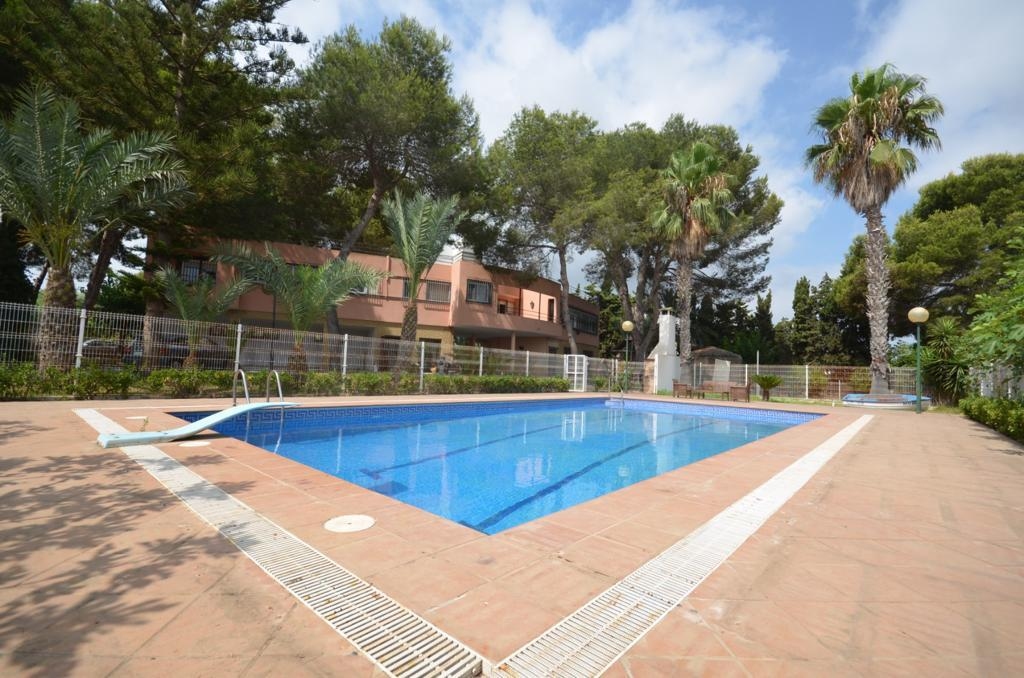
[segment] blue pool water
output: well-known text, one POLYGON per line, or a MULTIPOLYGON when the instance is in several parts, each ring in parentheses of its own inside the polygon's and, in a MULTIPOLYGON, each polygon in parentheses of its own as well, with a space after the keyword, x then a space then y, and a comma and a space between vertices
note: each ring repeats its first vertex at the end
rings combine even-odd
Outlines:
MULTIPOLYGON (((816 418, 811 414, 633 400, 607 401, 593 398, 573 400, 267 410, 241 416, 216 427, 218 431, 491 535, 816 418)), ((178 417, 192 422, 209 412, 176 413, 178 417)))

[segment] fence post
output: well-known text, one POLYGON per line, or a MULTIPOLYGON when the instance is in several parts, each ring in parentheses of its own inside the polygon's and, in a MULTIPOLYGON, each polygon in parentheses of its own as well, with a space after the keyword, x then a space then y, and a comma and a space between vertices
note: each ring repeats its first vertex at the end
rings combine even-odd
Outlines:
POLYGON ((530 351, 526 351, 526 368, 525 376, 529 377, 530 369, 530 351))
POLYGON ((236 332, 236 341, 234 361, 234 370, 236 374, 240 368, 240 357, 241 345, 243 330, 243 325, 238 322, 236 332))
POLYGON ((750 383, 749 380, 749 366, 748 364, 744 364, 744 385, 748 385, 750 383))
POLYGON ((805 364, 805 399, 809 399, 809 365, 805 364))
POLYGON ((481 345, 479 353, 479 364, 478 375, 483 376, 484 349, 481 345))
POLYGON ((424 387, 424 373, 425 351, 425 342, 421 340, 420 345, 420 350, 419 377, 419 390, 422 394, 424 387))
POLYGON ((84 336, 87 314, 87 310, 83 308, 80 313, 75 362, 75 367, 80 369, 83 355, 84 336))
POLYGON ((348 348, 349 336, 347 332, 343 338, 343 344, 342 367, 342 376, 344 380, 347 375, 347 368, 348 348))

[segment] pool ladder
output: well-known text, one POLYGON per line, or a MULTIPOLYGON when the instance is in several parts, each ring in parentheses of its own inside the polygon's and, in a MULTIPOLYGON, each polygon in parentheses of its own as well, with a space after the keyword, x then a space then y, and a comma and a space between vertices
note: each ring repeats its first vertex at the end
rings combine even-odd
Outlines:
MULTIPOLYGON (((245 371, 240 368, 234 372, 232 387, 232 404, 237 406, 237 385, 240 377, 242 383, 245 401, 246 403, 250 403, 251 401, 247 377, 245 371)), ((284 402, 283 391, 280 376, 278 370, 272 370, 267 374, 266 387, 266 402, 270 402, 270 394, 271 376, 275 379, 279 401, 284 402)))

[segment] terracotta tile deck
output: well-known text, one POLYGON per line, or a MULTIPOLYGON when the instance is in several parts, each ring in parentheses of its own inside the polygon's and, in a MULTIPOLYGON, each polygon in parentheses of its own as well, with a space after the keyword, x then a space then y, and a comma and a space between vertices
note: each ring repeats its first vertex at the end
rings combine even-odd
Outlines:
MULTIPOLYGON (((873 412, 875 418, 741 549, 607 672, 609 676, 1024 675, 1024 649, 1019 640, 1024 610, 1024 448, 961 418, 949 415, 873 412)), ((95 433, 70 410, 93 407, 133 431, 145 414, 147 431, 177 425, 166 410, 226 407, 222 401, 0 403, 0 675, 378 675, 374 666, 120 451, 95 447, 95 433)), ((236 441, 207 435, 207 447, 160 446, 164 451, 281 525, 493 661, 500 660, 862 414, 864 410, 820 409, 827 417, 490 537, 236 441), (330 516, 355 512, 372 514, 379 522, 367 532, 334 535, 320 526, 330 516)), ((359 403, 357 399, 307 399, 308 404, 359 403)))

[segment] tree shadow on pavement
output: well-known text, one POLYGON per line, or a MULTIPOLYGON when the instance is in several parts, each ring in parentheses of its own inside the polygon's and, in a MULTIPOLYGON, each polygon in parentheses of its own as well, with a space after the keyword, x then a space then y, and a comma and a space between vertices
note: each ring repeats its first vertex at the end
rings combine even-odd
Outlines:
POLYGON ((129 653, 165 623, 175 608, 184 606, 182 593, 197 594, 214 584, 233 563, 222 559, 238 553, 228 540, 193 518, 180 501, 119 451, 87 449, 83 453, 40 457, 4 457, 0 448, 0 468, 3 474, 0 486, 0 654, 23 675, 40 676, 66 675, 89 668, 80 665, 86 655, 129 653), (108 651, 101 651, 100 643, 111 643, 108 651))

